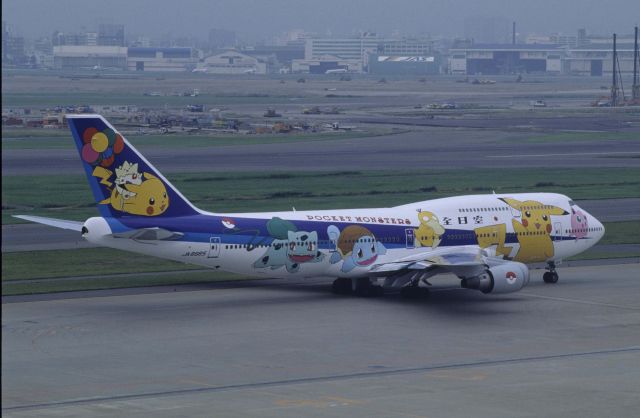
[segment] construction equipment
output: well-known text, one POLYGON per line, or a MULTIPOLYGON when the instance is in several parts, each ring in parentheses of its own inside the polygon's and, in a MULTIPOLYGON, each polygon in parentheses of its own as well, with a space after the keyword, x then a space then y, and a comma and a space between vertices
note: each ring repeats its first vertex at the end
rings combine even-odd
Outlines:
POLYGON ((287 133, 291 131, 292 129, 291 125, 280 122, 278 122, 273 125, 272 130, 275 133, 287 133))
POLYGON ((639 64, 640 64, 639 59, 638 30, 638 26, 635 27, 634 42, 634 59, 633 74, 632 97, 632 104, 640 105, 640 85, 638 80, 639 64))
POLYGON ((611 98, 610 102, 612 107, 618 106, 618 94, 617 69, 617 54, 616 39, 616 35, 614 32, 613 37, 613 51, 612 74, 611 98))
POLYGON ((319 107, 318 106, 314 106, 310 108, 305 108, 302 113, 305 114, 320 114, 322 113, 319 107))
POLYGON ((268 108, 266 112, 265 112, 263 116, 266 117, 281 117, 282 115, 277 113, 275 110, 276 109, 268 108))

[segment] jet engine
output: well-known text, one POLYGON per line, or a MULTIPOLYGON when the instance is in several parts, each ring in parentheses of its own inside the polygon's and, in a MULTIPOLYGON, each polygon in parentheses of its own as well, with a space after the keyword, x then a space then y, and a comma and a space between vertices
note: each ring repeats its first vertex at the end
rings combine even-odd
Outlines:
POLYGON ((111 229, 105 219, 101 217, 93 217, 86 220, 84 224, 81 232, 83 237, 88 241, 92 243, 100 244, 100 241, 103 237, 112 233, 111 229))
POLYGON ((528 284, 529 280, 529 269, 525 264, 517 262, 507 262, 492 266, 483 273, 474 277, 462 279, 461 285, 463 288, 479 290, 483 293, 509 293, 518 291, 528 284))

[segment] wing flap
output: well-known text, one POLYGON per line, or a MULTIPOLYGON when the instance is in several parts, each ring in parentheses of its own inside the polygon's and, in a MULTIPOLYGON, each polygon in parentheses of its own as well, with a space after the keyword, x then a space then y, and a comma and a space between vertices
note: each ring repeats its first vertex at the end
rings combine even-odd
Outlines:
POLYGON ((144 241, 156 241, 175 240, 184 236, 184 234, 180 232, 176 232, 157 227, 151 228, 144 228, 118 233, 111 234, 115 238, 123 238, 144 241))
POLYGON ((433 250, 429 250, 419 254, 415 254, 401 259, 375 265, 371 268, 370 273, 375 276, 381 276, 398 274, 404 271, 421 271, 432 270, 438 267, 438 271, 447 271, 462 277, 471 276, 485 270, 487 265, 487 261, 485 256, 480 248, 476 246, 460 246, 462 247, 446 248, 433 250))

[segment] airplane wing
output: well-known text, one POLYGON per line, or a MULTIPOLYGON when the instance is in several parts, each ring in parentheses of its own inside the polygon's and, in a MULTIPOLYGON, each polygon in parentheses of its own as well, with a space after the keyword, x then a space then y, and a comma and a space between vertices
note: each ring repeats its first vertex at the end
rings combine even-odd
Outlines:
POLYGON ((450 272, 462 277, 472 277, 485 271, 488 265, 498 263, 502 259, 489 260, 484 251, 477 246, 462 246, 458 247, 438 249, 434 250, 430 249, 418 254, 413 255, 389 262, 373 265, 369 274, 376 276, 388 276, 414 272, 415 273, 432 271, 435 274, 442 272, 450 272))
POLYGON ((29 221, 68 230, 81 231, 84 223, 75 221, 57 219, 55 218, 42 217, 38 216, 20 215, 13 215, 13 217, 29 221))
POLYGON ((372 266, 369 275, 384 277, 384 287, 402 288, 409 285, 414 286, 422 282, 430 284, 427 279, 440 273, 452 273, 462 280, 461 284, 463 288, 480 290, 484 293, 509 293, 519 290, 529 282, 529 270, 525 264, 498 257, 488 251, 475 246, 460 246, 433 250, 428 249, 408 257, 372 266))

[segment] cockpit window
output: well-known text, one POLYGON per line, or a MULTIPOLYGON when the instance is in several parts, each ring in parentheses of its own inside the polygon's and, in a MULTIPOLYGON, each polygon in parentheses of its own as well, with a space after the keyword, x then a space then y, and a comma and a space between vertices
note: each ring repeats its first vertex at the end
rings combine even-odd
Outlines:
POLYGON ((571 200, 569 200, 569 203, 571 206, 575 205, 575 202, 571 200))

